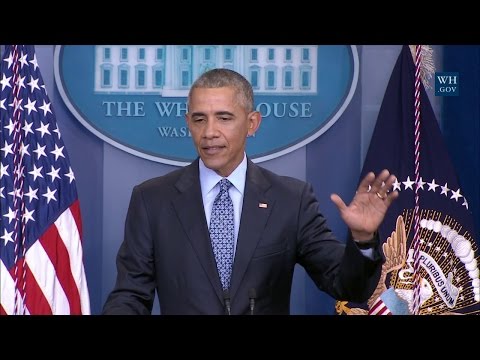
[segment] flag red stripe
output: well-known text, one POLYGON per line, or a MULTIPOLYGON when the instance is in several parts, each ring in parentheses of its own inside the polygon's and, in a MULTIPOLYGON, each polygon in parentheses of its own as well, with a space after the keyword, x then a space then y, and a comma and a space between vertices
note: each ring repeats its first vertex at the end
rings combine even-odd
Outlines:
POLYGON ((81 242, 83 238, 83 233, 81 217, 81 213, 80 208, 79 201, 77 198, 70 207, 70 210, 72 214, 76 224, 80 238, 81 242))
POLYGON ((26 264, 26 288, 27 294, 25 300, 27 309, 31 314, 48 315, 52 315, 52 310, 49 304, 31 271, 26 264))
POLYGON ((383 306, 381 310, 379 311, 378 315, 387 315, 391 314, 390 310, 388 308, 384 303, 383 306))
MULTIPOLYGON (((51 315, 52 311, 49 304, 31 271, 27 264, 26 266, 25 279, 25 290, 27 295, 25 297, 25 305, 28 310, 31 314, 46 315, 51 315)), ((23 283, 21 277, 18 282, 18 290, 21 296, 24 296, 23 283)), ((17 268, 19 273, 23 272, 23 266, 24 262, 22 258, 17 261, 17 268)), ((14 269, 15 269, 14 265, 10 271, 11 276, 14 277, 14 269)))
POLYGON ((377 298, 377 299, 369 311, 369 313, 375 313, 378 309, 381 306, 382 302, 380 298, 377 298))
POLYGON ((0 261, 0 304, 3 308, 3 311, 8 315, 12 314, 14 310, 14 296, 15 298, 14 282, 12 277, 8 269, 4 265, 3 261, 0 261))
POLYGON ((79 293, 76 284, 72 275, 71 270, 69 255, 64 243, 58 233, 56 226, 51 225, 40 238, 40 242, 43 247, 56 271, 56 275, 68 299, 70 307, 70 314, 81 314, 81 306, 79 293))

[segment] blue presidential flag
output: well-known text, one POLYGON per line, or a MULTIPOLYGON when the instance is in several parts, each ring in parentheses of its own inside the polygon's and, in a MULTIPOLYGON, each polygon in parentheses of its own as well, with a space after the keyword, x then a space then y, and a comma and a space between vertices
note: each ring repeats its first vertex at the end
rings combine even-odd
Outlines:
POLYGON ((336 311, 342 314, 381 314, 404 315, 414 313, 413 299, 414 285, 414 251, 413 247, 414 225, 415 190, 418 185, 420 226, 419 231, 419 270, 420 282, 419 315, 456 313, 471 314, 480 314, 479 255, 473 225, 473 219, 468 202, 458 181, 428 97, 422 84, 420 86, 420 127, 418 168, 420 176, 416 182, 415 169, 415 67, 409 46, 404 46, 396 63, 386 90, 361 175, 360 180, 370 171, 377 173, 386 168, 398 178, 393 188, 399 191, 399 197, 391 206, 379 230, 379 234, 385 259, 379 281, 367 304, 357 304, 337 302, 336 311))

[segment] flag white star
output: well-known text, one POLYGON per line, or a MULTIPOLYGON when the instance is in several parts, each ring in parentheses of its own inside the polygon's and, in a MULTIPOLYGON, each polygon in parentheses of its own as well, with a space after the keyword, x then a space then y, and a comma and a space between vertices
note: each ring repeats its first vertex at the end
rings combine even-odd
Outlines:
POLYGON ((12 243, 14 242, 11 235, 12 235, 14 231, 13 230, 9 233, 8 233, 6 228, 4 228, 4 235, 0 236, 1 239, 4 239, 4 245, 6 246, 8 241, 12 242, 12 243))
POLYGON ((0 198, 5 198, 4 194, 3 196, 3 191, 5 187, 1 187, 0 190, 0 198))
POLYGON ((73 183, 71 182, 76 179, 75 178, 73 171, 71 167, 69 167, 69 172, 64 175, 66 176, 70 179, 69 182, 69 183, 73 183))
POLYGON ((7 171, 9 165, 4 166, 3 163, 0 162, 0 179, 4 176, 9 176, 8 172, 7 171))
POLYGON ((400 191, 401 191, 401 183, 397 180, 399 179, 395 179, 395 182, 393 184, 393 191, 397 190, 400 191))
POLYGON ((28 54, 23 55, 23 51, 22 54, 20 58, 19 57, 19 61, 21 64, 21 69, 23 69, 23 66, 26 65, 28 66, 27 55, 28 54))
POLYGON ((59 178, 60 180, 60 176, 58 175, 60 168, 55 169, 53 165, 51 167, 51 171, 46 174, 50 176, 51 176, 51 182, 52 182, 56 179, 54 178, 59 178))
POLYGON ((424 185, 427 183, 425 182, 424 182, 422 177, 421 176, 417 184, 418 188, 424 190, 424 185))
POLYGON ((20 110, 23 111, 22 103, 24 99, 22 98, 20 99, 14 98, 12 103, 8 104, 9 107, 13 107, 15 111, 16 110, 20 110))
POLYGON ((446 182, 444 186, 441 186, 442 192, 441 190, 441 194, 443 194, 447 197, 448 196, 448 192, 450 189, 449 190, 448 185, 446 182))
POLYGON ((29 192, 24 194, 24 197, 28 197, 29 198, 29 202, 32 202, 33 197, 34 198, 38 200, 38 196, 36 195, 38 191, 38 188, 34 190, 34 189, 31 188, 31 186, 29 186, 29 192))
POLYGON ((2 216, 9 218, 7 219, 9 219, 9 223, 10 225, 11 221, 15 219, 16 215, 16 210, 14 210, 9 207, 9 212, 2 216))
POLYGON ((43 101, 43 105, 38 108, 42 110, 43 110, 44 114, 45 117, 48 112, 51 113, 53 112, 50 109, 51 103, 46 103, 44 99, 43 101))
POLYGON ((30 76, 31 78, 29 83, 26 84, 30 86, 31 94, 36 89, 40 90, 40 87, 38 85, 39 78, 35 79, 34 80, 33 76, 30 76))
POLYGON ((9 145, 5 139, 5 145, 2 149, 1 147, 0 150, 4 152, 4 156, 8 156, 6 155, 10 154, 14 155, 13 154, 12 148, 14 144, 12 143, 10 144, 9 145))
POLYGON ((28 102, 26 105, 23 106, 27 109, 28 109, 28 113, 30 116, 31 111, 33 111, 37 112, 37 110, 35 106, 36 100, 35 100, 32 102, 29 97, 28 100, 27 98, 28 102))
POLYGON ((63 146, 60 148, 58 148, 58 146, 55 142, 55 150, 51 151, 50 153, 55 155, 55 161, 57 161, 60 156, 64 158, 66 157, 64 156, 63 153, 64 146, 63 146))
POLYGON ((36 59, 36 54, 34 54, 34 59, 29 61, 30 63, 34 65, 34 72, 37 68, 38 66, 37 57, 36 59))
POLYGON ((35 210, 36 209, 32 209, 30 212, 28 209, 25 209, 25 212, 22 217, 25 223, 26 224, 27 224, 29 220, 35 221, 35 220, 32 215, 35 210))
POLYGON ((14 197, 21 198, 21 189, 19 188, 15 188, 15 189, 8 193, 8 195, 11 195, 14 199, 14 197))
POLYGON ((0 109, 2 109, 6 110, 6 108, 4 104, 5 104, 6 99, 2 99, 4 100, 0 100, 0 109))
POLYGON ((41 147, 39 143, 37 143, 37 149, 33 150, 33 152, 37 154, 37 160, 42 156, 47 156, 45 152, 46 145, 42 146, 41 147))
POLYGON ((465 197, 464 199, 464 203, 463 201, 462 206, 465 206, 468 211, 468 203, 465 197))
POLYGON ((13 63, 13 52, 10 52, 9 57, 3 60, 6 61, 8 64, 7 68, 9 69, 13 63))
POLYGON ((433 191, 435 192, 437 187, 439 186, 439 185, 435 183, 435 179, 433 179, 431 183, 427 183, 428 187, 429 185, 428 191, 433 191))
POLYGON ((61 134, 58 128, 58 124, 57 127, 52 131, 56 133, 57 133, 58 139, 62 138, 61 137, 61 134))
POLYGON ((5 74, 2 74, 3 76, 2 80, 0 80, 0 84, 2 85, 2 92, 7 86, 11 88, 10 81, 11 77, 6 78, 5 74))
POLYGON ((30 171, 29 174, 31 174, 34 178, 34 182, 38 176, 39 177, 43 178, 43 175, 41 173, 42 168, 43 170, 43 166, 37 168, 35 163, 33 164, 34 170, 30 171))
POLYGON ((31 128, 32 128, 33 124, 33 122, 29 123, 25 120, 25 125, 21 128, 24 130, 24 134, 25 138, 28 134, 28 133, 32 133, 32 134, 34 133, 31 128))
POLYGON ((47 204, 52 200, 57 201, 55 197, 55 193, 57 190, 58 189, 54 189, 53 192, 47 185, 47 192, 45 194, 41 194, 47 199, 47 204))
POLYGON ((26 155, 30 156, 30 153, 28 152, 28 148, 30 145, 31 144, 24 145, 24 144, 22 141, 20 148, 20 152, 22 156, 22 157, 26 155))
POLYGON ((10 119, 9 123, 10 124, 3 127, 9 130, 9 136, 11 135, 14 130, 15 126, 11 119, 10 119))
POLYGON ((403 182, 404 186, 405 186, 405 190, 409 188, 412 190, 413 190, 413 185, 415 182, 410 180, 410 178, 408 175, 407 180, 408 181, 403 182))
POLYGON ((460 194, 460 189, 458 189, 458 190, 454 192, 452 189, 451 193, 452 191, 452 195, 450 199, 455 199, 457 203, 459 201, 457 200, 461 197, 462 197, 464 196, 460 194))
POLYGON ((25 83, 25 76, 21 77, 19 77, 17 81, 17 86, 20 88, 25 88, 24 81, 25 83))
POLYGON ((43 124, 45 123, 41 122, 42 125, 38 128, 34 130, 41 132, 41 137, 42 139, 45 134, 46 133, 50 135, 51 135, 50 131, 48 130, 49 124, 50 123, 43 124))

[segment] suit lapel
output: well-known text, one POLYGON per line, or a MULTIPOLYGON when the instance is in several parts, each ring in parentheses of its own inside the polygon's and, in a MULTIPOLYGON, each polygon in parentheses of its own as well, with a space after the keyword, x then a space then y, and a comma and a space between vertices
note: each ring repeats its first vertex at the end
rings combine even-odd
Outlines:
POLYGON ((244 195, 241 220, 233 268, 230 295, 233 299, 237 291, 242 280, 255 249, 260 239, 275 202, 274 199, 269 197, 266 192, 271 185, 263 175, 257 166, 249 160, 247 170, 247 176, 244 195))
POLYGON ((221 302, 223 302, 223 296, 222 289, 210 240, 203 204, 200 186, 198 164, 198 159, 190 165, 186 167, 184 172, 178 181, 176 186, 180 193, 173 205, 177 213, 179 220, 188 236, 188 238, 197 254, 199 260, 221 302))

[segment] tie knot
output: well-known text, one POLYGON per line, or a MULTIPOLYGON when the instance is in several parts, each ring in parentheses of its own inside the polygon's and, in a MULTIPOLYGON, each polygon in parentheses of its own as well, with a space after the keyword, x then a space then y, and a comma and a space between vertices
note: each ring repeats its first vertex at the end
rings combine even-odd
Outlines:
POLYGON ((229 188, 233 185, 232 184, 228 179, 225 178, 219 181, 220 190, 220 193, 228 192, 229 188))

